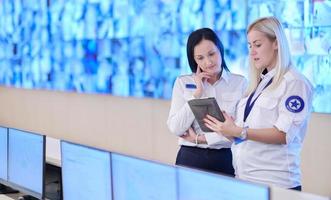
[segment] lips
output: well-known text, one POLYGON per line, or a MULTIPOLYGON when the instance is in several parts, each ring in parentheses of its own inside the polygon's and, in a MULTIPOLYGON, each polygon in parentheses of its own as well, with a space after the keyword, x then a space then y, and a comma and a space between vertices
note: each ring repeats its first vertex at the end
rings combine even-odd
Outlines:
POLYGON ((206 70, 213 70, 215 67, 215 65, 211 66, 205 67, 206 70))

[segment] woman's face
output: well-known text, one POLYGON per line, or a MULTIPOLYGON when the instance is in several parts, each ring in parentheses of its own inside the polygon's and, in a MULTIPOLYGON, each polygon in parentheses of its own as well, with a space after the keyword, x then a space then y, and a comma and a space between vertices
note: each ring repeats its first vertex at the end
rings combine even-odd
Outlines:
POLYGON ((212 75, 217 75, 221 72, 221 68, 222 60, 219 49, 217 47, 212 41, 204 39, 194 47, 193 51, 194 55, 194 59, 198 66, 199 67, 200 67, 202 71, 209 73, 212 75))
POLYGON ((252 62, 257 69, 263 69, 267 68, 269 72, 272 68, 274 68, 277 62, 277 51, 278 53, 277 41, 272 41, 263 33, 259 31, 253 30, 251 30, 248 34, 247 36, 249 48, 250 53, 249 51, 250 58, 252 62))

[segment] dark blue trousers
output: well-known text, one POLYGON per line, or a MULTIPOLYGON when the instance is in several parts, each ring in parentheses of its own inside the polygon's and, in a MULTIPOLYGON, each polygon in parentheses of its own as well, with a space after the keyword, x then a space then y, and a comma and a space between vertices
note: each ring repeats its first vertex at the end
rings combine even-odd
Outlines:
POLYGON ((179 165, 198 169, 213 172, 220 173, 231 176, 234 176, 234 170, 232 164, 232 154, 230 148, 214 149, 206 149, 194 147, 184 146, 182 145, 177 155, 176 161, 176 165, 179 165))

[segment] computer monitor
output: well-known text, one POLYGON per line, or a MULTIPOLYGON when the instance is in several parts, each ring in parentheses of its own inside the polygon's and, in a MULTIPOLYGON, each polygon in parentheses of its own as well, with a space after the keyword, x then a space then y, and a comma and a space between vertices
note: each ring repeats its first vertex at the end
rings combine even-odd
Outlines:
POLYGON ((176 173, 176 169, 174 167, 161 164, 154 162, 139 159, 114 153, 112 153, 112 168, 113 190, 114 199, 124 199, 128 200, 145 199, 155 199, 162 200, 177 199, 176 173))
POLYGON ((64 141, 61 141, 61 157, 63 193, 63 198, 68 200, 73 199, 110 200, 112 199, 111 182, 111 166, 110 153, 108 152, 85 146, 64 141))
POLYGON ((4 181, 7 181, 7 169, 8 159, 7 155, 8 141, 8 135, 7 128, 1 127, 0 128, 0 183, 4 181))
POLYGON ((227 176, 223 176, 218 174, 201 171, 182 167, 178 167, 178 176, 179 200, 196 199, 213 200, 217 199, 238 200, 236 199, 255 200, 257 199, 262 200, 269 200, 269 187, 265 185, 262 185, 243 181, 233 178, 227 176))
POLYGON ((8 180, 9 186, 13 187, 20 190, 22 192, 36 198, 40 199, 44 199, 44 190, 45 156, 45 136, 37 134, 19 130, 13 129, 9 129, 8 140, 8 180))

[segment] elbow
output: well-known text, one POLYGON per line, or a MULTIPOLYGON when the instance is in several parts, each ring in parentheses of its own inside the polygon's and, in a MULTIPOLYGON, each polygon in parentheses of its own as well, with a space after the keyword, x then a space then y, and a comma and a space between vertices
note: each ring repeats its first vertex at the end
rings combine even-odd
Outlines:
POLYGON ((274 126, 273 133, 273 138, 274 142, 272 143, 277 144, 286 145, 288 142, 287 133, 283 130, 285 129, 281 129, 277 127, 279 126, 274 126))
POLYGON ((280 136, 278 138, 280 144, 282 145, 286 145, 287 144, 287 140, 286 133, 281 131, 280 132, 280 136))
POLYGON ((175 134, 176 136, 180 136, 184 135, 185 131, 182 131, 179 127, 179 125, 178 125, 174 122, 172 120, 168 119, 167 123, 168 129, 169 129, 171 133, 175 134))

